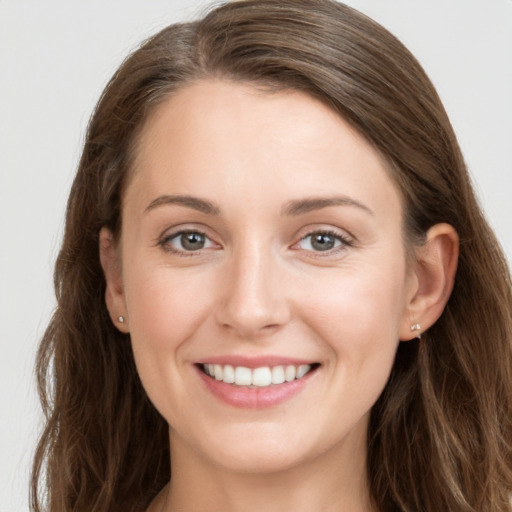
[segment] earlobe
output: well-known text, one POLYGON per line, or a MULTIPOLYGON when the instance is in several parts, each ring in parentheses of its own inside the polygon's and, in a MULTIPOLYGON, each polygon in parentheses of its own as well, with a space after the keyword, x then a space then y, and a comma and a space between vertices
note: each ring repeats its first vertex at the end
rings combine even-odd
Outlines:
POLYGON ((126 306, 123 285, 120 258, 111 231, 104 227, 101 230, 99 236, 99 246, 100 260, 106 283, 105 299, 106 305, 113 323, 122 332, 126 333, 130 331, 127 324, 126 306))
POLYGON ((406 310, 403 319, 400 332, 400 339, 405 341, 415 338, 434 324, 441 315, 447 303, 453 288, 457 266, 459 250, 459 238, 456 231, 451 225, 444 223, 434 225, 428 230, 425 243, 416 249, 416 259, 413 270, 415 286, 414 293, 407 299, 406 310), (416 327, 420 325, 420 330, 416 327))

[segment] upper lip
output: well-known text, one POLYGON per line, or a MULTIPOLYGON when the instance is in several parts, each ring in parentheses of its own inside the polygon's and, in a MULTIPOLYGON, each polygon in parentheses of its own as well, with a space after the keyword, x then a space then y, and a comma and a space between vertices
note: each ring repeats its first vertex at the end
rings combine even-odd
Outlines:
POLYGON ((230 365, 235 367, 239 366, 246 367, 251 369, 268 366, 270 367, 282 365, 300 365, 307 364, 311 365, 316 363, 318 361, 273 355, 252 356, 232 355, 221 355, 219 356, 213 356, 199 360, 196 364, 204 365, 205 364, 211 364, 230 365))

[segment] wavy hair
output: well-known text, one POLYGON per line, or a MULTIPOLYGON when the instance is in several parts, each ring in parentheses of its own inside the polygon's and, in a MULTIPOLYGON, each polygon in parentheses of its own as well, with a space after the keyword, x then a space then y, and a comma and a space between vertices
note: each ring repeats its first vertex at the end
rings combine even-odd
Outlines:
POLYGON ((58 306, 41 342, 37 358, 38 387, 47 421, 34 458, 31 491, 31 510, 89 512, 142 511, 171 476, 167 424, 150 403, 138 378, 128 337, 112 326, 104 301, 105 281, 98 257, 98 233, 104 225, 118 236, 121 226, 120 203, 141 130, 149 115, 173 92, 194 81, 214 77, 256 84, 272 90, 300 90, 322 101, 344 118, 384 156, 402 193, 405 232, 409 244, 420 243, 429 227, 442 221, 453 225, 461 239, 459 264, 454 289, 442 317, 418 342, 400 345, 388 384, 372 410, 368 439, 368 481, 375 509, 381 512, 511 512, 512 485, 512 286, 505 258, 478 205, 456 138, 438 95, 418 62, 396 38, 369 18, 342 4, 328 0, 251 0, 220 5, 195 22, 169 26, 142 44, 122 65, 106 87, 90 121, 82 155, 69 198, 63 244, 57 260, 54 279, 58 306))

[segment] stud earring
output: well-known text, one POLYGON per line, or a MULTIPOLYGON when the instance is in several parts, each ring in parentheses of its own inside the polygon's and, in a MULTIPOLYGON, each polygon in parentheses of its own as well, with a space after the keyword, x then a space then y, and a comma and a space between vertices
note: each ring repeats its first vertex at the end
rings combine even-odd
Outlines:
POLYGON ((122 316, 118 316, 118 321, 119 323, 123 323, 125 322, 125 318, 122 316))
MULTIPOLYGON (((421 325, 418 323, 414 323, 416 324, 412 324, 410 328, 413 332, 417 331, 421 331, 421 325)), ((414 339, 418 340, 421 339, 421 333, 418 333, 414 339)))

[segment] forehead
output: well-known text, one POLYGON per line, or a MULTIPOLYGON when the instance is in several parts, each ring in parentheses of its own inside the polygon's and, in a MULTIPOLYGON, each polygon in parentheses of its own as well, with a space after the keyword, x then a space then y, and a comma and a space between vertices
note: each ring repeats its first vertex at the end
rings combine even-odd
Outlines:
POLYGON ((322 195, 335 192, 370 196, 380 188, 385 195, 379 199, 401 201, 397 189, 390 178, 386 162, 370 143, 336 113, 321 102, 301 92, 287 90, 270 93, 249 85, 219 80, 206 80, 191 84, 179 90, 158 107, 149 118, 141 133, 133 169, 133 176, 125 199, 148 201, 164 189, 166 193, 192 193, 202 195, 217 194, 219 200, 231 197, 231 192, 238 188, 251 196, 257 190, 265 190, 265 200, 284 200, 284 196, 305 195, 322 195))

